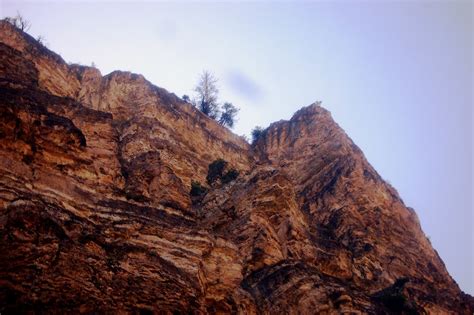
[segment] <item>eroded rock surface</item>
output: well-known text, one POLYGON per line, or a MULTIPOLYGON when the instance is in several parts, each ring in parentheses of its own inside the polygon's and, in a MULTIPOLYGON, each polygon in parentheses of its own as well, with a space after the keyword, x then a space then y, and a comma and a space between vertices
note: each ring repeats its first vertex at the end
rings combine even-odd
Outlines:
POLYGON ((6 22, 0 22, 0 252, 0 313, 152 313, 329 314, 340 313, 473 314, 473 298, 461 292, 421 229, 415 212, 404 205, 394 188, 384 182, 326 110, 314 104, 299 110, 290 120, 273 123, 253 146, 167 91, 152 85, 140 75, 117 71, 104 76, 95 68, 66 64, 63 59, 6 22), (194 199, 190 194, 192 180, 205 184, 209 164, 220 157, 240 173, 236 180, 210 185, 206 194, 194 199))

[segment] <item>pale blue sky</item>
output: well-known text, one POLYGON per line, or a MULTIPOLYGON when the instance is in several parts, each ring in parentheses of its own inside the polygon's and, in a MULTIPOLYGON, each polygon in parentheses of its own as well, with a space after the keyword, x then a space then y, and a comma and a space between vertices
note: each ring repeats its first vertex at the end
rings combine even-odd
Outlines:
POLYGON ((474 294, 473 253, 473 120, 473 6, 471 1, 331 2, 187 3, 144 2, 140 3, 105 1, 27 2, 3 0, 0 7, 2 16, 14 15, 18 9, 32 23, 31 34, 44 36, 51 49, 61 54, 66 61, 88 64, 95 62, 103 74, 119 69, 142 73, 151 82, 179 95, 190 94, 200 72, 206 68, 220 77, 221 100, 230 101, 242 109, 234 132, 246 135, 256 125, 266 126, 273 121, 290 118, 296 110, 317 100, 321 100, 382 176, 397 189, 407 205, 413 207, 419 215, 423 229, 445 262, 450 273, 465 291, 474 294))

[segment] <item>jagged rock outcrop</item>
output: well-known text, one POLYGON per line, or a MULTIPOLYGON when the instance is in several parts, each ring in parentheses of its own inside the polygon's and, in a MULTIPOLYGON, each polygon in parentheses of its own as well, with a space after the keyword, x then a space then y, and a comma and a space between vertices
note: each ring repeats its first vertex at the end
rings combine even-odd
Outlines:
POLYGON ((0 266, 0 309, 1 313, 232 313, 248 314, 387 313, 473 314, 473 298, 463 294, 422 232, 415 212, 405 206, 395 190, 384 182, 326 110, 316 104, 303 108, 289 120, 273 123, 253 146, 165 90, 152 85, 139 75, 119 71, 103 76, 94 68, 66 64, 63 59, 6 22, 0 22, 0 266), (206 182, 209 163, 220 158, 240 172, 236 180, 211 185, 205 195, 195 198, 190 195, 191 181, 206 182))

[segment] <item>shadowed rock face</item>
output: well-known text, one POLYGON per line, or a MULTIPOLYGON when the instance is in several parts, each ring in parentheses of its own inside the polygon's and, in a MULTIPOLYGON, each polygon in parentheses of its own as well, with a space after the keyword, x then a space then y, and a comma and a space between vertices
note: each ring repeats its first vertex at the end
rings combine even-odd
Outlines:
POLYGON ((61 58, 6 22, 0 22, 0 252, 0 313, 91 313, 176 313, 307 314, 321 313, 424 314, 473 314, 473 298, 462 293, 422 231, 415 212, 405 206, 395 190, 384 182, 326 110, 314 104, 303 108, 289 120, 273 123, 253 146, 165 90, 152 85, 141 76, 125 72, 116 72, 103 76, 94 68, 66 64, 61 58), (231 183, 213 185, 205 195, 193 200, 189 194, 192 180, 205 183, 209 164, 220 157, 241 174, 231 183))

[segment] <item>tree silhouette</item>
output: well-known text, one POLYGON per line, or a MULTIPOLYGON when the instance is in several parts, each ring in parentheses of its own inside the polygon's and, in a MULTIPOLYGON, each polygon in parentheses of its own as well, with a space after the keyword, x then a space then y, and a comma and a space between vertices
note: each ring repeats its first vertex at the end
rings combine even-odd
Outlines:
POLYGON ((239 110, 239 109, 235 107, 232 103, 227 102, 225 103, 224 103, 222 107, 222 111, 221 115, 219 119, 219 123, 224 126, 226 126, 230 128, 233 128, 235 120, 235 118, 239 110))
POLYGON ((182 97, 182 100, 186 102, 187 103, 191 103, 190 97, 188 95, 184 94, 182 97))
POLYGON ((217 102, 218 96, 217 80, 209 71, 204 71, 201 75, 199 79, 198 83, 195 88, 195 92, 197 93, 197 99, 195 100, 195 104, 201 112, 216 120, 219 115, 219 106, 217 102))
POLYGON ((258 126, 256 126, 251 132, 252 140, 252 144, 255 144, 258 140, 264 133, 264 129, 262 127, 258 126))
POLYGON ((31 23, 24 18, 18 11, 17 14, 15 17, 9 17, 5 18, 5 20, 19 29, 25 32, 26 32, 30 29, 31 25, 31 23))
POLYGON ((203 113, 209 117, 217 121, 222 125, 229 128, 233 128, 236 120, 236 116, 239 110, 239 109, 229 102, 225 102, 222 106, 218 102, 218 95, 219 91, 217 87, 217 79, 213 74, 208 71, 203 71, 199 78, 199 80, 194 90, 197 93, 191 102, 187 95, 183 95, 182 99, 187 102, 189 102, 198 108, 203 113))

